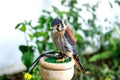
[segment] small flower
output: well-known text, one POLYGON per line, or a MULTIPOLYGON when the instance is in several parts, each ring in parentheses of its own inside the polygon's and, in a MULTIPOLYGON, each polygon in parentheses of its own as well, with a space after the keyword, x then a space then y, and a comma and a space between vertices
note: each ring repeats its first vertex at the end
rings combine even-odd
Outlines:
POLYGON ((28 73, 25 73, 24 76, 25 80, 30 80, 32 77, 32 75, 28 73))
POLYGON ((112 80, 108 77, 106 77, 105 80, 112 80))

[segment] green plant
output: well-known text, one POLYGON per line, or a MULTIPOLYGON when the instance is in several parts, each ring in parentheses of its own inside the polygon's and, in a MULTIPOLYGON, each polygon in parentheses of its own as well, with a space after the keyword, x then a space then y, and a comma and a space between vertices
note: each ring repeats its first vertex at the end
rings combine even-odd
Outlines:
MULTIPOLYGON (((16 28, 23 32, 24 32, 27 45, 24 45, 30 49, 27 49, 27 50, 34 53, 35 48, 36 49, 41 53, 41 52, 53 49, 56 49, 50 39, 50 24, 52 20, 55 17, 51 14, 53 13, 56 14, 58 18, 63 19, 65 20, 70 27, 74 31, 76 39, 77 39, 77 46, 79 54, 79 58, 80 58, 87 71, 86 70, 87 75, 82 74, 78 74, 78 72, 76 68, 75 69, 75 74, 73 80, 79 80, 77 79, 84 80, 105 80, 114 79, 118 80, 120 79, 119 74, 120 76, 120 68, 119 66, 120 62, 119 58, 120 54, 119 48, 120 50, 120 45, 119 47, 120 41, 120 32, 119 27, 120 25, 119 20, 117 20, 112 23, 107 19, 103 20, 106 23, 110 23, 110 25, 106 27, 101 24, 97 24, 97 22, 99 22, 98 16, 97 16, 96 12, 99 7, 100 1, 93 5, 88 4, 84 4, 79 7, 78 6, 78 0, 61 0, 61 5, 69 9, 67 11, 63 10, 58 10, 60 9, 55 6, 52 6, 52 11, 43 10, 43 14, 40 17, 36 26, 33 26, 31 21, 27 21, 20 23, 16 26, 16 28), (96 50, 93 54, 89 54, 81 55, 87 46, 91 46, 92 47, 96 50), (83 15, 79 14, 82 13, 84 10, 92 16, 92 18, 85 19, 83 15), (94 39, 97 37, 96 36, 98 36, 98 39, 96 39, 99 45, 100 46, 94 44, 96 43, 92 40, 94 39), (114 35, 118 34, 117 37, 114 37, 113 33, 114 35), (111 24, 112 28, 106 28, 110 26, 111 24), (108 32, 103 32, 103 30, 104 29, 108 32), (30 45, 30 43, 34 43, 34 45, 30 45), (91 40, 88 40, 89 37, 91 40), (83 27, 86 26, 86 28, 83 27), (81 34, 82 32, 83 34, 83 35, 81 34)), ((33 74, 34 76, 37 72, 37 76, 33 77, 33 80, 35 80, 38 76, 40 77, 37 70, 34 70, 36 71, 33 74)), ((116 5, 120 5, 120 1, 116 0, 114 2, 118 4, 116 5)), ((113 5, 109 0, 108 3, 109 3, 111 8, 113 7, 113 5)), ((27 53, 25 58, 29 58, 28 57, 27 53)), ((33 60, 33 54, 30 54, 32 57, 33 60)), ((23 54, 25 51, 26 50, 23 50, 23 54)))
MULTIPOLYGON (((20 45, 19 48, 20 52, 21 51, 23 55, 22 56, 22 60, 24 64, 25 64, 27 68, 29 68, 33 61, 34 55, 34 50, 35 52, 34 46, 30 45, 30 42, 28 38, 27 40, 27 30, 26 25, 30 25, 30 21, 29 23, 25 22, 26 23, 21 23, 17 24, 16 29, 18 29, 24 33, 26 42, 26 45, 20 45)), ((31 37, 30 36, 30 38, 31 38, 31 37)))

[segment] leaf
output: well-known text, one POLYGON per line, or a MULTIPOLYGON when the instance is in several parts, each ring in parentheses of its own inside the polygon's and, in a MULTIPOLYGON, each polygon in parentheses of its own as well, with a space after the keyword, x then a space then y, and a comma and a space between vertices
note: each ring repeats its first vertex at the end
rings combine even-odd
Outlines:
POLYGON ((68 13, 64 11, 59 11, 59 15, 62 16, 62 15, 68 13))
POLYGON ((106 32, 103 37, 104 37, 105 41, 110 39, 111 35, 112 37, 113 30, 109 30, 111 31, 106 32))
POLYGON ((45 16, 43 15, 41 16, 40 17, 38 21, 40 23, 43 25, 46 21, 45 16))
POLYGON ((47 35, 43 32, 35 32, 34 35, 36 37, 44 36, 47 35))
POLYGON ((118 54, 120 54, 116 52, 111 50, 110 52, 110 50, 105 52, 104 52, 96 54, 97 55, 92 56, 89 60, 91 62, 92 62, 103 59, 107 59, 107 58, 117 55, 118 54))
POLYGON ((36 40, 36 42, 35 42, 37 46, 38 51, 41 53, 43 51, 42 46, 43 42, 42 44, 42 41, 36 40))
POLYGON ((37 30, 40 29, 41 29, 45 26, 41 25, 36 25, 38 26, 33 27, 33 29, 37 30))
POLYGON ((76 33, 75 36, 79 42, 83 42, 83 39, 81 35, 80 37, 80 35, 76 33))
POLYGON ((18 29, 22 23, 20 23, 16 25, 15 29, 18 29))
POLYGON ((26 31, 26 27, 24 23, 20 23, 16 25, 15 29, 19 29, 20 31, 25 32, 26 31))
POLYGON ((74 17, 73 18, 73 19, 76 18, 78 18, 78 14, 79 16, 78 12, 76 12, 72 10, 71 11, 70 13, 65 12, 69 15, 68 16, 74 17))
POLYGON ((88 30, 83 30, 83 31, 86 37, 87 36, 88 37, 89 36, 93 37, 95 33, 95 30, 91 29, 93 30, 90 29, 88 30))
POLYGON ((20 29, 21 31, 25 32, 26 31, 26 27, 24 23, 22 23, 22 25, 20 29))
POLYGON ((31 20, 27 23, 30 27, 32 22, 32 21, 31 20))
POLYGON ((31 41, 34 39, 34 35, 32 34, 28 34, 31 41))
POLYGON ((94 29, 95 31, 96 29, 96 25, 94 20, 92 19, 88 19, 88 25, 94 29))
POLYGON ((34 52, 33 46, 20 45, 19 48, 19 49, 23 54, 27 52, 34 52))
POLYGON ((109 44, 111 45, 107 46, 111 49, 112 47, 112 50, 116 50, 118 47, 116 42, 111 36, 109 40, 110 43, 109 44))
POLYGON ((111 2, 109 0, 109 4, 112 9, 113 7, 113 6, 111 2))
POLYGON ((120 7, 120 1, 118 0, 116 0, 115 3, 117 3, 120 7))
POLYGON ((47 18, 47 23, 50 23, 53 19, 51 16, 47 18))
POLYGON ((59 11, 57 7, 53 6, 52 7, 54 12, 59 13, 59 11))
POLYGON ((52 12, 45 10, 42 11, 45 13, 50 14, 52 12))
POLYGON ((49 50, 50 49, 55 49, 55 45, 52 43, 48 43, 49 50))
POLYGON ((62 0, 61 3, 62 4, 63 4, 67 1, 66 0, 62 0))
POLYGON ((26 66, 28 69, 30 67, 32 63, 34 58, 34 54, 31 52, 25 52, 27 53, 23 54, 22 59, 23 62, 26 66))
POLYGON ((51 24, 49 23, 51 23, 53 19, 50 15, 50 18, 49 16, 46 22, 47 25, 46 28, 47 26, 46 31, 50 31, 51 24))

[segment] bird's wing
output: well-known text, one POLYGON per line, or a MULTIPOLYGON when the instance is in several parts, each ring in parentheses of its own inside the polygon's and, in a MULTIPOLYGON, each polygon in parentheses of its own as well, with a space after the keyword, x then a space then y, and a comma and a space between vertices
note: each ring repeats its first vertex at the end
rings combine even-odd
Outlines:
POLYGON ((72 45, 73 49, 73 51, 76 55, 78 52, 77 53, 76 43, 76 39, 75 39, 73 31, 68 27, 67 28, 65 32, 65 37, 66 37, 68 42, 72 45))
POLYGON ((76 46, 76 39, 75 39, 73 31, 68 27, 67 28, 65 32, 65 35, 67 35, 74 46, 75 44, 76 46))
POLYGON ((75 61, 75 62, 81 72, 82 71, 84 74, 85 70, 80 61, 79 60, 77 53, 78 53, 77 50, 76 45, 75 47, 76 43, 76 40, 74 36, 74 34, 70 28, 68 26, 65 32, 65 36, 70 44, 72 45, 74 54, 73 53, 73 58, 75 61))

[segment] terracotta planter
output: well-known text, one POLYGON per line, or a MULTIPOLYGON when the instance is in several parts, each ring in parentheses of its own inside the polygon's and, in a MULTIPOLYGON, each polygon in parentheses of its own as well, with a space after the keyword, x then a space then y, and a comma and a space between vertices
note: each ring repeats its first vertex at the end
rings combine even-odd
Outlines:
POLYGON ((40 66, 41 64, 40 70, 41 78, 42 76, 43 80, 71 80, 73 76, 74 72, 74 63, 75 65, 74 60, 69 61, 71 62, 63 63, 49 63, 45 61, 45 58, 47 57, 44 57, 40 59, 40 66))

